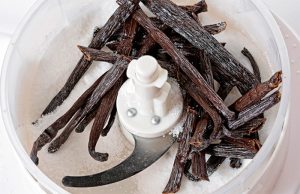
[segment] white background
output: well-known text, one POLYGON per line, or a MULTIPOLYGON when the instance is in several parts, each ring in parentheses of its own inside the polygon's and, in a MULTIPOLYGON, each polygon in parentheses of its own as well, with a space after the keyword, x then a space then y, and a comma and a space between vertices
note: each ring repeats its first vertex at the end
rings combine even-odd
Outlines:
MULTIPOLYGON (((38 187, 34 187, 33 181, 25 171, 23 167, 22 167, 8 141, 8 139, 3 131, 4 127, 2 122, 0 118, 0 194, 24 194, 41 193, 38 187)), ((6 48, 9 42, 9 38, 26 12, 36 0, 0 0, 0 68, 5 54, 6 48)), ((271 10, 279 16, 284 19, 285 22, 291 26, 298 35, 300 35, 300 24, 299 20, 300 16, 300 0, 263 0, 271 10)), ((300 167, 294 172, 300 171, 300 167)), ((224 0, 225 4, 226 0, 224 0)))

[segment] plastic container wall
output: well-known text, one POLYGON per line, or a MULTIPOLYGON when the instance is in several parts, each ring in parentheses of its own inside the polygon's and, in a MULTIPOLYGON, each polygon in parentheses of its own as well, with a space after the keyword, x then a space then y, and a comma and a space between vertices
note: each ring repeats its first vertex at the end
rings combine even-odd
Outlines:
MULTIPOLYGON (((57 185, 44 174, 32 163, 27 153, 24 149, 18 135, 21 133, 18 126, 22 124, 17 114, 18 110, 17 98, 21 98, 20 93, 22 89, 22 80, 28 79, 24 73, 29 64, 34 64, 38 65, 38 61, 43 54, 44 48, 47 48, 53 38, 64 28, 77 18, 83 16, 92 9, 104 11, 106 6, 116 6, 115 1, 79 0, 42 0, 37 2, 27 15, 22 24, 14 36, 8 50, 2 72, 1 77, 1 108, 2 110, 7 132, 14 146, 24 165, 37 181, 42 186, 48 191, 54 193, 65 193, 67 192, 57 185), (103 3, 100 6, 99 2, 103 3)), ((225 186, 220 189, 217 193, 240 193, 249 191, 259 180, 270 164, 268 163, 273 155, 277 145, 281 146, 278 142, 284 142, 282 139, 287 136, 283 133, 289 99, 289 61, 285 45, 280 32, 275 21, 269 12, 259 0, 236 0, 236 6, 240 6, 240 11, 246 17, 251 16, 250 24, 246 24, 241 28, 252 31, 252 37, 258 39, 262 47, 267 49, 266 50, 270 63, 275 65, 271 68, 275 70, 283 69, 284 74, 284 78, 282 90, 283 95, 275 122, 261 150, 247 168, 225 186), (257 30, 247 29, 247 27, 257 25, 257 30)), ((103 25, 108 18, 103 18, 103 20, 99 21, 99 26, 103 25)), ((195 2, 185 0, 182 1, 176 0, 182 4, 195 2)), ((279 152, 284 153, 285 149, 279 152)), ((282 148, 286 148, 283 144, 282 148)))

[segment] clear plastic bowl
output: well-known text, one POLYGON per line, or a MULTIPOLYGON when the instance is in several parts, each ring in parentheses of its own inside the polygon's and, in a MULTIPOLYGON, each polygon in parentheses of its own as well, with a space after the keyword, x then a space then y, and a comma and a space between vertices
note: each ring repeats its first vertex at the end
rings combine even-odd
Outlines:
MULTIPOLYGON (((19 138, 21 121, 19 114, 19 99, 22 98, 23 80, 26 79, 26 73, 33 63, 37 63, 37 57, 43 54, 42 49, 47 47, 56 36, 61 31, 76 19, 86 16, 88 10, 94 5, 93 9, 99 7, 103 11, 105 7, 115 5, 114 0, 40 0, 33 6, 12 38, 9 48, 7 52, 1 75, 1 109, 6 127, 6 131, 17 153, 28 171, 46 191, 53 193, 66 193, 66 191, 51 180, 36 166, 32 162, 29 157, 22 144, 22 138, 19 138)), ((251 36, 257 38, 260 44, 267 56, 270 64, 274 64, 270 69, 282 69, 284 75, 282 89, 282 99, 272 129, 270 129, 261 149, 255 157, 243 171, 226 184, 218 189, 215 193, 240 193, 270 188, 280 170, 280 166, 284 160, 284 154, 286 150, 287 133, 284 126, 288 116, 290 81, 289 61, 286 47, 280 31, 273 17, 266 7, 262 4, 260 0, 235 0, 233 6, 242 13, 246 12, 251 14, 243 28, 251 31, 251 36), (273 174, 267 178, 263 176, 271 169, 273 174), (252 24, 256 25, 255 30, 252 24)), ((103 25, 107 18, 102 18, 98 25, 103 25)), ((178 1, 183 4, 187 3, 192 4, 189 0, 178 1)))

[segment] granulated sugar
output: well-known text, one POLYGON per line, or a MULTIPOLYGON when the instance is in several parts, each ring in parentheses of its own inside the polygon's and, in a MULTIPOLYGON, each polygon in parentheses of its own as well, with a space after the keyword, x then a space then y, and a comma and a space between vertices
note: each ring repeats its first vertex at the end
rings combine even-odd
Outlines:
MULTIPOLYGON (((30 124, 35 120, 50 101, 63 85, 82 55, 75 45, 80 44, 85 46, 89 43, 95 26, 102 25, 113 12, 117 6, 113 0, 103 0, 87 8, 82 16, 70 21, 69 25, 52 40, 48 47, 43 50, 43 54, 39 63, 34 70, 29 68, 27 73, 32 79, 24 80, 24 86, 23 97, 20 102, 23 121, 19 129, 22 142, 29 154, 33 142, 41 132, 66 111, 85 90, 101 75, 110 68, 111 64, 100 62, 94 62, 91 67, 75 88, 68 99, 53 113, 39 120, 36 126, 30 124)), ((96 150, 102 152, 108 152, 110 156, 108 161, 103 163, 93 160, 89 155, 87 146, 91 124, 87 127, 84 133, 80 134, 73 133, 68 140, 56 154, 48 154, 46 147, 39 153, 40 161, 40 169, 61 187, 61 179, 66 175, 85 175, 97 173, 113 167, 130 155, 133 147, 120 132, 118 122, 116 122, 107 137, 100 137, 96 150)), ((216 36, 221 41, 227 43, 226 47, 247 67, 251 69, 249 62, 240 52, 245 45, 251 51, 261 68, 262 78, 264 81, 273 73, 264 52, 250 32, 241 30, 238 26, 244 26, 244 22, 251 14, 251 9, 246 12, 237 7, 229 7, 225 4, 233 5, 232 0, 228 0, 229 3, 225 3, 221 0, 208 0, 209 12, 200 15, 204 25, 223 21, 227 22, 228 26, 225 32, 216 36)), ((63 188, 72 193, 103 193, 117 194, 121 193, 140 194, 146 194, 161 193, 169 178, 177 148, 176 143, 161 159, 142 172, 126 180, 110 185, 93 188, 63 188)), ((244 169, 251 160, 244 161, 241 169, 231 169, 227 159, 210 178, 210 182, 204 182, 196 183, 183 179, 180 194, 199 193, 207 193, 215 191, 232 179, 244 169)), ((266 117, 269 119, 264 128, 265 132, 261 133, 263 142, 272 127, 272 121, 276 115, 276 109, 266 112, 266 117)), ((229 105, 238 97, 239 93, 235 91, 226 101, 229 105)), ((176 133, 181 130, 182 122, 176 127, 176 133)), ((180 1, 180 5, 187 2, 192 5, 195 1, 185 1, 180 1)))

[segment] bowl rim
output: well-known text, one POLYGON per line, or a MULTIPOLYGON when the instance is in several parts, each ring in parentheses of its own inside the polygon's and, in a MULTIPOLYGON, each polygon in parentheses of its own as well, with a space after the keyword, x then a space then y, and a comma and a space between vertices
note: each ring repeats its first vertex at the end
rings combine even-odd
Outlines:
MULTIPOLYGON (((280 54, 281 63, 283 64, 282 69, 288 76, 283 78, 282 97, 276 119, 273 128, 277 128, 275 132, 272 128, 272 132, 267 138, 264 144, 273 145, 271 146, 263 146, 246 168, 243 170, 225 185, 216 190, 214 193, 232 193, 232 188, 237 187, 243 187, 248 190, 248 186, 245 186, 245 179, 251 176, 252 173, 256 171, 257 166, 269 157, 273 157, 284 138, 284 134, 286 133, 286 125, 288 118, 288 113, 290 98, 290 64, 287 49, 281 32, 278 25, 268 8, 259 0, 251 0, 257 9, 267 22, 270 29, 271 30, 280 54), (279 144, 275 145, 276 141, 279 144)), ((9 130, 15 128, 10 114, 8 103, 8 98, 5 84, 7 68, 8 68, 11 56, 14 49, 14 45, 18 40, 21 33, 26 26, 26 25, 44 3, 45 3, 49 0, 37 0, 29 10, 23 19, 12 37, 5 56, 1 72, 0 87, 0 106, 5 127, 5 132, 8 136, 11 144, 25 168, 41 187, 52 193, 69 193, 53 181, 36 166, 31 160, 28 154, 25 150, 17 135, 15 130, 9 130)), ((266 170, 268 165, 267 165, 252 182, 256 183, 266 170)))
POLYGON ((0 109, 2 113, 2 118, 4 122, 5 130, 3 131, 7 134, 11 144, 19 159, 21 160, 22 164, 26 170, 31 176, 39 185, 43 190, 53 193, 57 193, 68 194, 68 192, 58 185, 53 181, 36 166, 31 160, 28 154, 24 148, 18 137, 15 130, 8 130, 15 128, 11 119, 10 114, 8 103, 8 99, 5 86, 6 74, 9 62, 14 49, 14 45, 18 40, 23 30, 34 15, 38 12, 39 8, 47 2, 47 0, 37 0, 29 9, 21 21, 19 25, 16 29, 12 36, 6 52, 1 71, 0 86, 0 109))

